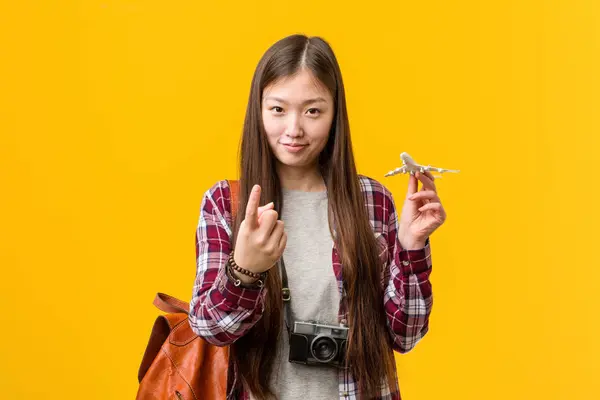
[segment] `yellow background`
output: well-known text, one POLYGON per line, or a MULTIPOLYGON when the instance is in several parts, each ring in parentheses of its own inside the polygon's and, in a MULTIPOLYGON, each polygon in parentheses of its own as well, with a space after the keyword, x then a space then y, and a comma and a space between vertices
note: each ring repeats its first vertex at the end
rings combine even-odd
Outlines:
POLYGON ((419 161, 462 171, 437 181, 449 218, 432 239, 435 301, 430 332, 412 353, 398 357, 402 393, 407 400, 450 399, 600 399, 599 258, 594 238, 599 221, 598 171, 600 91, 600 7, 597 0, 371 2, 351 5, 344 1, 261 2, 171 1, 0 1, 0 263, 3 272, 0 281, 0 397, 8 399, 133 399, 137 390, 136 372, 157 312, 150 303, 158 290, 189 300, 195 272, 193 237, 202 193, 218 179, 237 177, 237 147, 253 70, 266 48, 279 38, 299 31, 328 39, 339 59, 346 85, 354 145, 360 172, 382 180, 400 200, 405 192, 407 177, 382 178, 385 172, 400 165, 399 152, 408 151, 419 161))

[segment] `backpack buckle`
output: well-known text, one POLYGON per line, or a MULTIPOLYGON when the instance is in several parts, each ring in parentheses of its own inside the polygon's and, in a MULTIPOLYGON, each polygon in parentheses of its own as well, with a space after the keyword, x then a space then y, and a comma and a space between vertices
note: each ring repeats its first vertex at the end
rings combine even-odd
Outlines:
POLYGON ((286 302, 290 301, 291 297, 290 290, 289 288, 283 288, 282 291, 282 298, 284 302, 286 302))

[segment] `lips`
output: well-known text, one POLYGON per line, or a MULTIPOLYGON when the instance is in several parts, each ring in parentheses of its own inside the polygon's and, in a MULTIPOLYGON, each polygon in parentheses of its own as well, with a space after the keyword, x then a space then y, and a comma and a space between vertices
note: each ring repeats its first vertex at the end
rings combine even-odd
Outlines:
POLYGON ((296 153, 302 151, 308 145, 300 144, 289 144, 281 143, 285 150, 288 152, 292 153, 296 153))
POLYGON ((307 145, 305 144, 289 143, 281 143, 282 145, 290 147, 303 147, 307 145))

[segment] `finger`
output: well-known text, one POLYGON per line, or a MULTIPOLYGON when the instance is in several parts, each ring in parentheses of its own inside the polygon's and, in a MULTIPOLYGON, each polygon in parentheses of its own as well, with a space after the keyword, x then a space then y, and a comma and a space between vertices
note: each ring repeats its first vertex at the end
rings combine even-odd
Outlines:
MULTIPOLYGON (((418 193, 422 193, 420 192, 427 193, 436 193, 432 190, 427 189, 425 186, 422 186, 421 191, 417 192, 418 193)), ((423 204, 427 204, 431 202, 431 200, 427 198, 422 199, 422 201, 423 204)))
POLYGON ((423 173, 433 181, 435 180, 435 178, 431 172, 430 171, 426 171, 423 173))
POLYGON ((246 209, 245 219, 249 227, 254 228, 258 227, 258 206, 260 201, 261 189, 260 185, 254 185, 250 193, 246 209))
POLYGON ((280 220, 277 220, 274 228, 270 237, 268 241, 267 247, 276 251, 278 250, 280 241, 282 236, 284 232, 284 222, 280 220))
POLYGON ((416 177, 415 176, 411 174, 409 177, 408 187, 407 192, 407 196, 409 196, 413 194, 417 191, 418 186, 418 182, 416 177))
POLYGON ((410 196, 409 195, 409 200, 425 200, 425 199, 433 201, 440 201, 439 197, 438 197, 437 193, 431 190, 422 190, 410 196))
MULTIPOLYGON (((415 193, 419 193, 428 191, 427 187, 425 185, 421 184, 421 188, 415 193)), ((422 174, 423 173, 417 172, 415 173, 415 177, 417 180, 417 185, 418 183, 422 174)), ((421 198, 421 203, 424 204, 426 204, 430 202, 430 200, 426 198, 422 199, 421 198)), ((410 195, 409 198, 411 197, 410 195)), ((419 206, 421 205, 420 203, 419 206)))
POLYGON ((287 233, 284 231, 279 243, 279 249, 278 247, 279 253, 279 254, 283 254, 284 251, 287 243, 287 233))
POLYGON ((436 191, 436 187, 432 179, 424 173, 416 172, 416 177, 422 182, 423 186, 424 189, 436 191))
POLYGON ((273 230, 276 225, 278 218, 278 213, 274 210, 266 210, 262 215, 260 224, 258 228, 258 236, 260 241, 265 244, 268 242, 273 230))
POLYGON ((263 213, 267 210, 272 209, 274 208, 274 204, 275 203, 271 202, 266 205, 262 206, 258 208, 258 222, 259 226, 261 222, 261 217, 263 213))
POLYGON ((442 205, 441 203, 433 202, 426 204, 423 206, 419 208, 420 213, 421 212, 430 211, 441 211, 443 210, 442 205))
POLYGON ((261 213, 269 209, 273 209, 274 208, 274 204, 275 203, 271 202, 267 204, 258 208, 258 209, 259 217, 261 213))

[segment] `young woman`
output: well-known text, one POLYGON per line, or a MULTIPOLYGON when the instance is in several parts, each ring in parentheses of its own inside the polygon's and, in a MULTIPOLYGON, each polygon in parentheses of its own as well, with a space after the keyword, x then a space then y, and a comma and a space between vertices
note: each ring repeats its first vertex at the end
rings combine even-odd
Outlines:
POLYGON ((232 191, 228 180, 217 182, 203 197, 197 233, 197 274, 190 306, 190 323, 196 333, 214 345, 231 345, 231 371, 228 383, 228 399, 400 399, 393 352, 409 352, 426 333, 432 305, 429 237, 447 218, 430 173, 409 177, 407 196, 399 217, 391 193, 378 181, 356 173, 341 71, 331 47, 322 38, 293 35, 276 42, 261 58, 253 78, 241 142, 241 173, 237 219, 232 220, 232 191), (288 291, 282 292, 282 278, 288 291))

